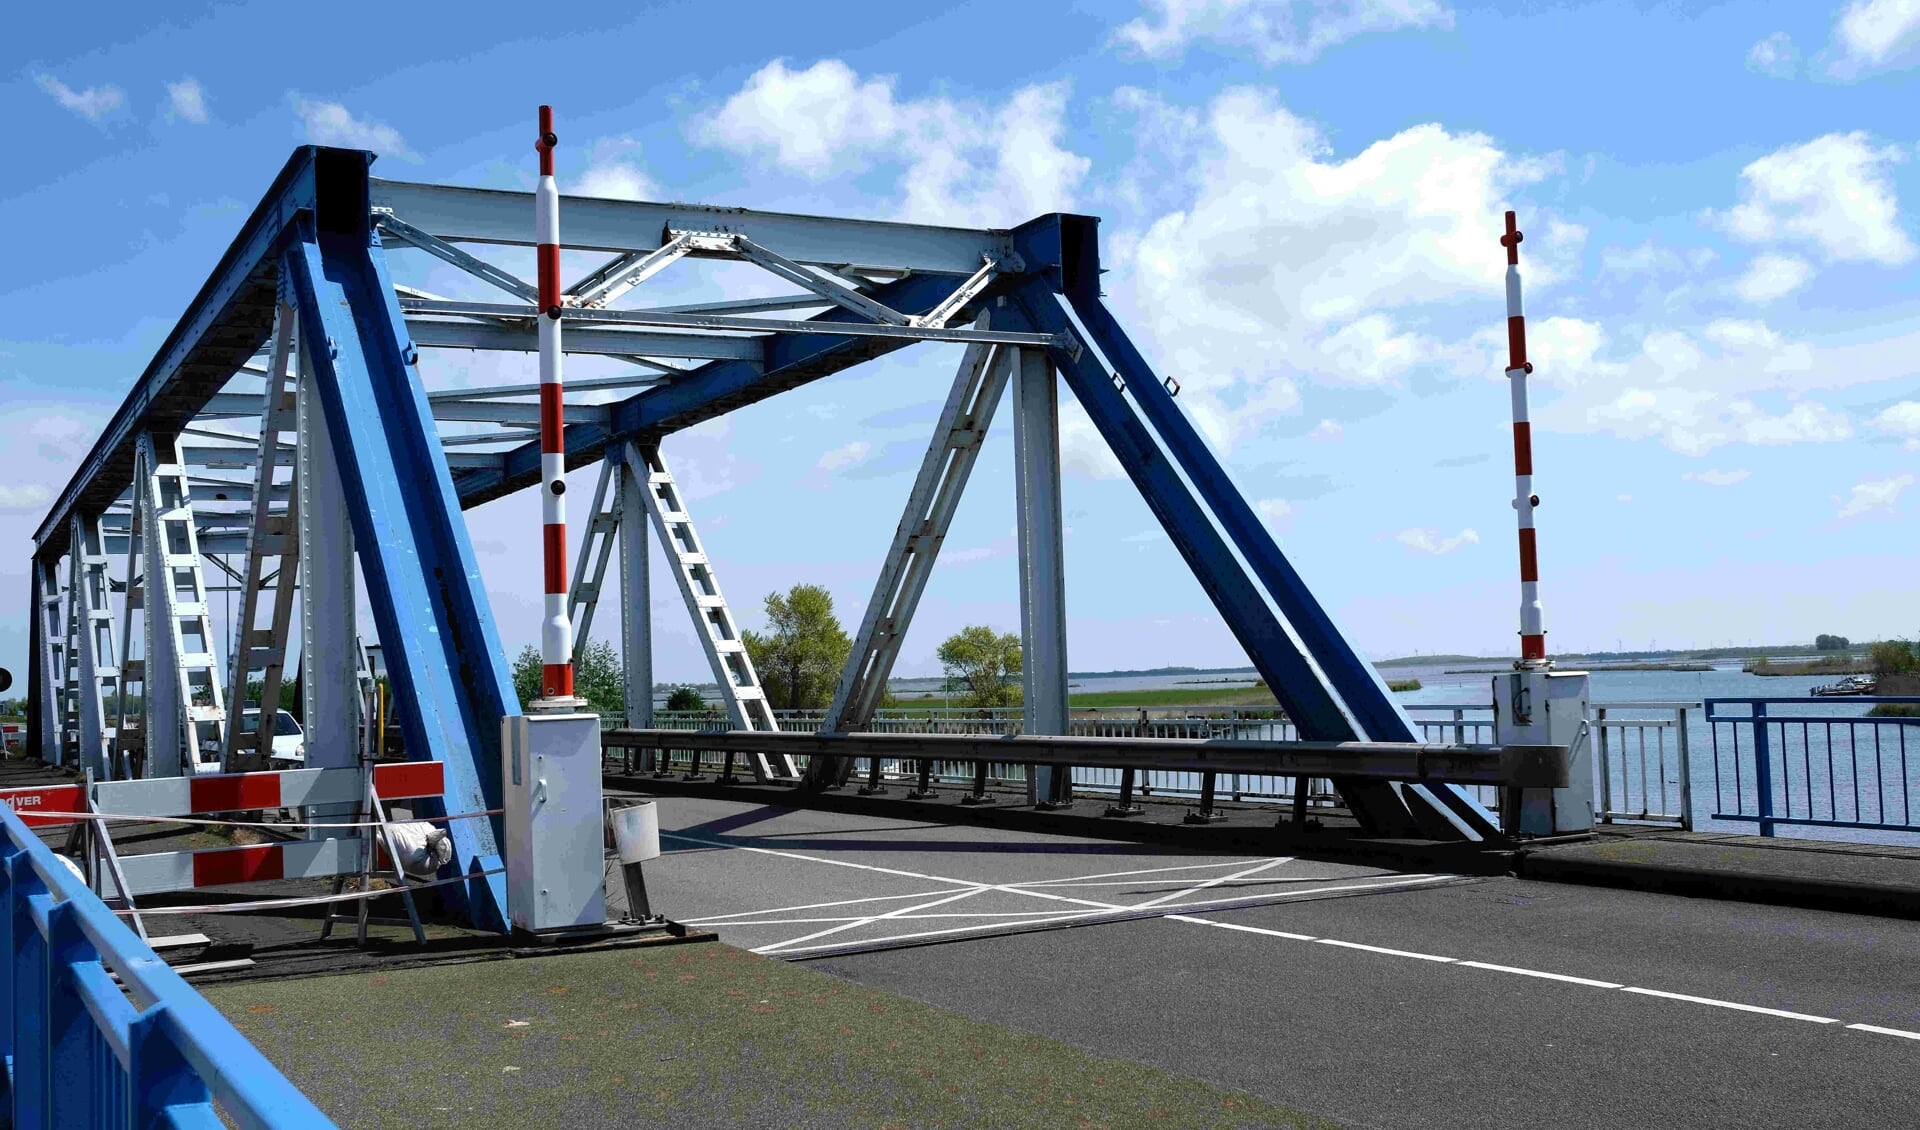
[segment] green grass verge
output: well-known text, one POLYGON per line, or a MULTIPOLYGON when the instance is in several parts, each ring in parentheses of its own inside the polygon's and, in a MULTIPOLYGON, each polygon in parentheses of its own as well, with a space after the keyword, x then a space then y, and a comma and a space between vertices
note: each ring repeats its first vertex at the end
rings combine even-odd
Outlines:
POLYGON ((1236 1091, 1000 1027, 718 943, 407 969, 386 973, 208 986, 204 995, 341 1126, 506 1126, 518 1130, 626 1125, 800 1127, 1330 1127, 1335 1125, 1236 1091))

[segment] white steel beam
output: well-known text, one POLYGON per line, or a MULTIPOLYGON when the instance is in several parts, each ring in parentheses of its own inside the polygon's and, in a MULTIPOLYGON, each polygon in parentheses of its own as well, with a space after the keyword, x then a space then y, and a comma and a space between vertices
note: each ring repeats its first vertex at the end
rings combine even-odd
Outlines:
POLYGON ((59 764, 63 742, 64 720, 63 699, 66 670, 65 622, 62 616, 62 593, 56 562, 44 562, 36 558, 33 563, 35 603, 33 614, 39 618, 39 680, 38 693, 41 748, 36 753, 47 764, 59 764))
POLYGON ((73 653, 70 659, 70 699, 74 705, 78 750, 78 767, 102 779, 108 775, 115 729, 108 721, 105 704, 109 695, 116 695, 120 672, 115 660, 106 548, 96 520, 75 514, 70 535, 69 608, 75 631, 73 653))
MULTIPOLYGON (((1060 485, 1057 380, 1045 351, 1019 349, 1014 366, 1013 395, 1023 658, 1024 732, 1039 735, 1067 734, 1068 674, 1066 638, 1063 529, 1060 485)), ((1032 779, 1037 801, 1061 803, 1069 798, 1069 771, 1056 767, 1039 767, 1032 779)))
MULTIPOLYGON (((762 362, 764 345, 757 339, 590 328, 584 324, 568 328, 564 352, 575 354, 731 360, 762 362)), ((417 346, 528 352, 537 352, 538 345, 530 307, 508 307, 527 316, 523 326, 445 321, 416 317, 406 318, 409 334, 417 346)), ((403 300, 403 305, 421 300, 403 300)), ((466 304, 477 307, 491 304, 466 304)))
MULTIPOLYGON (((786 214, 710 205, 639 202, 565 196, 565 248, 614 252, 651 251, 670 241, 669 231, 737 232, 792 261, 852 269, 858 273, 912 271, 970 275, 986 256, 999 258, 1011 253, 1011 236, 1002 232, 786 214)), ((532 193, 387 181, 370 179, 371 204, 445 241, 532 245, 532 193)))
MULTIPOLYGON (((363 656, 356 629, 355 549, 349 505, 312 368, 302 350, 296 397, 297 562, 301 617, 301 682, 306 768, 347 768, 357 764, 363 701, 359 673, 363 656)), ((355 811, 348 805, 316 814, 320 818, 355 811)))
POLYGON ((626 458, 628 447, 609 452, 609 462, 618 465, 614 508, 619 517, 623 682, 628 727, 651 727, 653 723, 653 677, 648 532, 648 516, 645 497, 647 468, 626 458))
POLYGON ((480 279, 529 301, 537 301, 538 292, 535 287, 496 266, 461 249, 390 214, 384 214, 377 217, 380 229, 406 243, 432 254, 480 279))

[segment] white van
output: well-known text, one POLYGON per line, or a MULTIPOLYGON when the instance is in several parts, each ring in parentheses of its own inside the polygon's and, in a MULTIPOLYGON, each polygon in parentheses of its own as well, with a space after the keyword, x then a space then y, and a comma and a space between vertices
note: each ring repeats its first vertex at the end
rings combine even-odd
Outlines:
MULTIPOLYGON (((274 712, 274 727, 268 768, 276 770, 305 768, 304 735, 300 724, 285 709, 274 712)), ((201 723, 201 748, 195 774, 217 774, 223 771, 219 747, 213 740, 212 723, 201 723)), ((261 722, 261 710, 249 708, 241 713, 239 734, 246 736, 257 735, 261 722)))

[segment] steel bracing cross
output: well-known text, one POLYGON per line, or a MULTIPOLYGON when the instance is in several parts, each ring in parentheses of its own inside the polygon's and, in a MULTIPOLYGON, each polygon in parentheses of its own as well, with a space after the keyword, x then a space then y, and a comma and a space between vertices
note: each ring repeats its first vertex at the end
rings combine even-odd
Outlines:
POLYGON ((295 563, 299 538, 298 487, 277 500, 278 469, 291 463, 294 451, 281 438, 296 431, 297 394, 291 368, 295 315, 291 306, 282 303, 277 310, 265 385, 247 538, 246 564, 241 581, 241 609, 233 627, 228 698, 243 714, 252 673, 260 672, 259 722, 251 734, 241 725, 230 726, 222 754, 226 773, 263 769, 270 758, 285 667, 296 575, 295 563), (267 617, 267 626, 260 626, 263 611, 267 617))
MULTIPOLYGON (((674 576, 727 708, 732 728, 744 730, 776 730, 780 729, 711 564, 688 513, 682 493, 656 447, 643 448, 632 443, 622 456, 638 470, 645 486, 643 498, 659 540, 673 568, 674 576)), ((758 781, 797 780, 800 774, 791 757, 755 754, 748 761, 758 781)))
POLYGON ((609 484, 620 471, 620 463, 614 460, 604 460, 596 484, 568 593, 568 614, 575 633, 573 658, 577 666, 585 651, 594 615, 620 528, 621 519, 616 490, 609 490, 609 484))
MULTIPOLYGON (((910 493, 821 729, 829 733, 865 729, 887 688, 887 682, 1010 377, 1010 360, 1007 348, 975 344, 967 347, 910 493)), ((842 784, 851 766, 842 759, 817 759, 809 764, 807 779, 812 785, 842 784)), ((984 316, 975 328, 988 329, 984 316)))

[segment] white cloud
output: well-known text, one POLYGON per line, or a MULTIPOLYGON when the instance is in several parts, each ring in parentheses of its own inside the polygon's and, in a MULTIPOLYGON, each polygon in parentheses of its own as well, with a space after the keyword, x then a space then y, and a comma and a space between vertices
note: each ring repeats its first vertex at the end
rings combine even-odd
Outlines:
POLYGON ((172 118, 195 124, 205 124, 209 119, 204 89, 196 79, 187 77, 178 82, 171 82, 166 84, 169 99, 168 114, 172 118))
POLYGON ((1803 286, 1813 275, 1813 268, 1804 260, 1796 257, 1767 254, 1756 257, 1747 270, 1734 284, 1735 293, 1750 303, 1765 304, 1789 294, 1803 286))
POLYGON ((1151 15, 1135 18, 1116 30, 1115 39, 1149 57, 1177 56, 1195 41, 1210 41, 1225 47, 1249 49, 1266 65, 1311 62, 1326 49, 1363 34, 1413 28, 1452 28, 1453 13, 1437 0, 1145 0, 1151 15))
POLYGON ((89 87, 81 91, 74 90, 53 76, 39 73, 35 80, 41 88, 56 99, 62 107, 91 121, 98 121, 124 104, 124 94, 117 86, 107 85, 89 87))
POLYGON ((802 71, 791 70, 778 58, 752 75, 704 126, 715 143, 734 151, 768 155, 780 166, 815 178, 822 177, 891 140, 899 126, 890 77, 861 80, 851 67, 837 59, 825 59, 802 71))
POLYGON ((1331 380, 1363 384, 1389 383, 1416 365, 1433 360, 1439 352, 1439 343, 1413 333, 1396 333, 1393 321, 1387 315, 1376 313, 1356 319, 1324 339, 1319 347, 1330 363, 1325 371, 1331 380))
POLYGON ((569 188, 569 193, 585 196, 631 200, 657 199, 660 195, 654 182, 635 165, 629 162, 616 162, 611 164, 589 166, 582 175, 577 184, 569 188))
POLYGON ((857 440, 825 452, 816 463, 816 469, 823 472, 832 473, 852 467, 865 460, 871 452, 872 446, 868 441, 857 440))
POLYGON ((1260 499, 1256 504, 1257 509, 1270 525, 1277 527, 1283 526, 1294 512, 1290 503, 1283 499, 1260 499))
POLYGON ((1872 423, 1880 431, 1897 436, 1920 437, 1920 402, 1908 400, 1892 405, 1875 416, 1872 423))
POLYGON ((1721 318, 1696 331, 1657 330, 1643 336, 1637 351, 1618 361, 1605 358, 1607 338, 1599 325, 1575 319, 1549 319, 1541 327, 1554 345, 1537 365, 1535 378, 1567 392, 1534 414, 1538 425, 1557 431, 1610 433, 1628 439, 1654 438, 1681 454, 1701 455, 1727 444, 1775 445, 1843 440, 1854 434, 1849 417, 1812 399, 1792 399, 1813 390, 1894 378, 1916 370, 1906 337, 1851 347, 1818 349, 1805 342, 1789 340, 1763 322, 1721 318), (1785 411, 1769 411, 1756 396, 1788 396, 1785 411))
POLYGON ((1744 469, 1728 471, 1711 469, 1703 472, 1688 473, 1683 476, 1685 480, 1698 482, 1707 486, 1719 488, 1732 486, 1744 481, 1750 477, 1750 471, 1744 469))
POLYGON ((1425 528, 1409 528, 1395 535, 1396 540, 1417 552, 1437 556, 1451 553, 1465 545, 1478 544, 1480 539, 1476 531, 1469 527, 1450 537, 1443 536, 1440 530, 1425 528))
POLYGON ((1790 37, 1784 32, 1775 32, 1754 44, 1747 56, 1747 64, 1750 69, 1764 75, 1777 78, 1792 78, 1798 69, 1798 51, 1790 37))
MULTIPOLYGON (((1885 479, 1865 480, 1853 486, 1850 496, 1841 506, 1836 517, 1843 520, 1875 512, 1893 513, 1902 494, 1916 483, 1916 476, 1911 473, 1902 473, 1885 479)), ((1835 503, 1842 503, 1836 495, 1835 503)))
POLYGON ((53 495, 45 486, 30 483, 16 485, 0 484, 0 512, 34 511, 48 503, 53 495))
POLYGON ((1897 146, 1875 148, 1863 132, 1828 134, 1799 145, 1786 146, 1749 164, 1741 172, 1741 202, 1717 218, 1733 237, 1754 243, 1797 242, 1816 245, 1832 260, 1902 265, 1914 257, 1914 245, 1902 227, 1889 167, 1905 157, 1897 146))
MULTIPOLYGON (((1186 386, 1182 399, 1215 443, 1257 433, 1269 416, 1297 410, 1299 377, 1330 384, 1382 384, 1446 355, 1450 347, 1415 328, 1422 306, 1475 297, 1498 303, 1504 266, 1497 247, 1506 193, 1546 176, 1550 162, 1511 157, 1481 134, 1453 134, 1437 124, 1415 126, 1339 159, 1316 128, 1277 103, 1270 92, 1244 88, 1225 91, 1199 116, 1169 112, 1146 96, 1135 97, 1135 109, 1155 122, 1156 144, 1176 155, 1165 164, 1144 163, 1130 176, 1149 183, 1141 197, 1165 200, 1170 183, 1186 191, 1138 235, 1111 239, 1107 262, 1117 270, 1108 285, 1126 320, 1156 347, 1148 351, 1186 386), (1167 145, 1159 132, 1184 130, 1189 135, 1167 145)), ((1528 281, 1549 284, 1585 231, 1541 217, 1528 281)))
POLYGON ((658 200, 663 197, 659 186, 645 173, 636 160, 640 143, 629 137, 599 139, 590 144, 588 165, 577 182, 563 189, 570 194, 626 200, 658 200))
POLYGON ((1831 61, 1827 71, 1836 78, 1850 78, 1910 58, 1912 48, 1920 44, 1920 0, 1853 0, 1838 15, 1832 33, 1832 48, 1836 55, 1831 61))
POLYGON ((295 112, 300 117, 306 138, 312 144, 371 150, 381 155, 418 163, 419 158, 409 149, 399 132, 390 126, 357 118, 339 103, 311 101, 295 94, 293 101, 295 112))
POLYGON ((718 110, 695 126, 694 141, 765 159, 779 167, 812 179, 863 172, 883 163, 900 166, 898 216, 914 221, 979 226, 1010 226, 1038 214, 1069 208, 1091 162, 1063 147, 1067 90, 1063 82, 1024 87, 998 108, 940 97, 899 100, 891 77, 862 78, 841 60, 827 59, 797 72, 778 59, 754 74, 718 110))
POLYGON ((1343 438, 1344 429, 1338 422, 1329 418, 1324 418, 1308 434, 1307 439, 1325 442, 1336 442, 1343 438))
POLYGON ((1920 453, 1920 401, 1902 401, 1882 411, 1872 421, 1875 428, 1889 435, 1904 437, 1903 450, 1920 453))
POLYGON ((1059 426, 1062 469, 1064 474, 1087 480, 1113 480, 1123 478, 1127 475, 1105 440, 1081 406, 1076 401, 1061 404, 1059 426))

